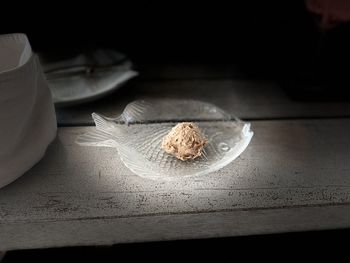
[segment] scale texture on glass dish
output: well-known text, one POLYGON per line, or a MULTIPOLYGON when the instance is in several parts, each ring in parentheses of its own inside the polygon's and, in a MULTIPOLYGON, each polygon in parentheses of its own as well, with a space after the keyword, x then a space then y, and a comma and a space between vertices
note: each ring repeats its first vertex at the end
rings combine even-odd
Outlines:
POLYGON ((219 108, 209 103, 191 100, 162 99, 164 100, 139 100, 128 104, 121 115, 115 118, 105 117, 95 113, 91 114, 97 127, 95 131, 78 136, 77 143, 86 146, 95 146, 116 147, 122 161, 134 173, 145 178, 157 180, 171 180, 186 177, 204 175, 218 170, 230 163, 242 153, 248 145, 253 135, 249 124, 231 116, 219 108), (208 142, 201 155, 194 160, 182 161, 164 151, 161 146, 164 138, 178 122, 192 122, 196 124, 208 142))

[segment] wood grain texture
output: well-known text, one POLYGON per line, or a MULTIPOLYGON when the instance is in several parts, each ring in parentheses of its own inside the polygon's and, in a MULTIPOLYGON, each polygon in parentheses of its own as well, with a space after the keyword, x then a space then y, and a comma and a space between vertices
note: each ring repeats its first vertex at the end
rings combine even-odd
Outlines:
POLYGON ((94 127, 60 128, 55 142, 50 146, 44 159, 14 183, 0 190, 0 250, 54 246, 89 245, 100 245, 122 242, 224 236, 345 227, 350 227, 350 163, 350 141, 347 137, 350 133, 350 119, 337 120, 269 121, 252 122, 252 128, 255 133, 251 143, 243 154, 231 164, 217 172, 201 177, 168 182, 150 181, 132 174, 120 161, 116 149, 108 148, 80 147, 74 143, 76 136, 89 130, 94 127))
POLYGON ((93 124, 91 116, 91 112, 96 112, 110 116, 116 116, 120 115, 125 106, 130 102, 136 99, 159 98, 171 98, 194 99, 201 100, 213 103, 239 118, 248 119, 319 117, 329 117, 350 116, 350 102, 309 102, 295 101, 290 98, 284 90, 279 87, 276 83, 260 81, 253 81, 226 79, 207 79, 185 80, 150 80, 140 79, 134 80, 107 97, 91 103, 74 107, 56 109, 58 121, 59 125, 89 125, 93 124))
POLYGON ((5 228, 0 225, 0 230, 6 230, 0 240, 0 246, 8 249, 39 248, 46 248, 68 246, 85 246, 108 245, 123 243, 192 239, 263 234, 311 230, 320 230, 328 228, 342 228, 349 225, 350 211, 349 206, 328 206, 322 207, 258 210, 242 210, 212 213, 196 213, 165 215, 160 215, 149 217, 145 216, 125 218, 116 217, 73 220, 61 220, 34 222, 24 222, 8 223, 5 228))

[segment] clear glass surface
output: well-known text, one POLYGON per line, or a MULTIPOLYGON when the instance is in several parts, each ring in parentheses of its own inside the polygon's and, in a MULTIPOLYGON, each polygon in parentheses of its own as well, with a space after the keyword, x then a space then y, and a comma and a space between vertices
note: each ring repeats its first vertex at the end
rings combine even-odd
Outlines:
POLYGON ((191 176, 200 176, 216 171, 230 163, 242 153, 248 145, 253 135, 250 129, 250 124, 230 115, 221 109, 209 103, 191 100, 184 100, 161 99, 157 100, 139 100, 128 104, 121 115, 114 118, 106 117, 95 113, 91 114, 96 124, 96 130, 78 137, 76 143, 86 146, 93 146, 116 147, 122 161, 134 173, 145 178, 157 180, 171 180, 191 176), (162 140, 176 124, 184 121, 195 122, 208 140, 208 145, 204 148, 203 155, 193 160, 182 161, 166 153, 161 147, 162 140))

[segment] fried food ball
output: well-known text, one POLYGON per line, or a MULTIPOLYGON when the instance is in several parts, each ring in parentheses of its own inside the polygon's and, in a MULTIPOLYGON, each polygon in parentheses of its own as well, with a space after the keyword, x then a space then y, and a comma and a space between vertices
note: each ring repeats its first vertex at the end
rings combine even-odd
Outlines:
POLYGON ((203 148, 207 145, 208 141, 202 134, 198 126, 191 122, 182 122, 173 127, 171 131, 164 137, 161 146, 164 151, 170 154, 183 161, 192 160, 202 155, 203 148))

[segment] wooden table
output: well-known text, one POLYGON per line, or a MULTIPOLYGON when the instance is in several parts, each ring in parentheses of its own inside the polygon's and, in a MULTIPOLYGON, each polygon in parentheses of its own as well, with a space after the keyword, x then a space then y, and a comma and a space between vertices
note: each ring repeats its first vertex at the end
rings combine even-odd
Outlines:
POLYGON ((219 237, 312 230, 346 228, 350 226, 350 102, 337 103, 319 102, 308 103, 291 100, 278 84, 266 81, 247 81, 234 74, 234 68, 228 64, 215 67, 199 65, 183 66, 161 66, 149 65, 141 72, 141 76, 110 96, 93 103, 72 108, 57 109, 59 128, 57 138, 48 149, 45 157, 22 177, 10 185, 0 190, 0 250, 89 245, 106 245, 119 243, 219 237), (199 178, 168 182, 158 182, 146 180, 133 175, 121 162, 115 149, 107 148, 80 147, 73 142, 77 135, 93 129, 90 114, 94 111, 112 116, 119 114, 127 103, 137 98, 151 97, 194 98, 212 102, 233 114, 250 121, 255 135, 245 152, 232 163, 219 171, 199 178))

